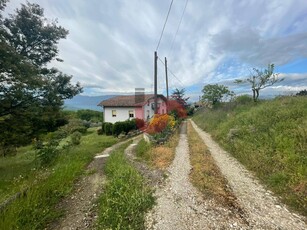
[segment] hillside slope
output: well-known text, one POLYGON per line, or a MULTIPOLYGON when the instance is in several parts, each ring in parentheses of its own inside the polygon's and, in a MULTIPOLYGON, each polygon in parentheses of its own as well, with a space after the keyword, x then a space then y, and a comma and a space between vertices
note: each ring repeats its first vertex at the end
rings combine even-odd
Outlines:
POLYGON ((256 103, 251 102, 243 104, 237 102, 224 104, 218 108, 210 110, 206 109, 198 112, 194 115, 193 120, 203 129, 211 133, 212 137, 217 140, 220 144, 250 170, 256 174, 261 180, 265 184, 274 192, 281 197, 283 201, 306 216, 307 216, 307 97, 281 97, 273 100, 256 103))

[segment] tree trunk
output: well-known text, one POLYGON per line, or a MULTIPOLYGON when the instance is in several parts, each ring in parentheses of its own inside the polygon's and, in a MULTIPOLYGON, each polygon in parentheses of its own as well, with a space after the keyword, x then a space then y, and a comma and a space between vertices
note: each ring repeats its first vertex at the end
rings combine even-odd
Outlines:
POLYGON ((254 90, 256 91, 256 98, 255 98, 257 102, 259 95, 259 89, 254 90))
POLYGON ((255 103, 257 99, 256 100, 256 96, 255 89, 252 89, 253 93, 253 99, 255 103))

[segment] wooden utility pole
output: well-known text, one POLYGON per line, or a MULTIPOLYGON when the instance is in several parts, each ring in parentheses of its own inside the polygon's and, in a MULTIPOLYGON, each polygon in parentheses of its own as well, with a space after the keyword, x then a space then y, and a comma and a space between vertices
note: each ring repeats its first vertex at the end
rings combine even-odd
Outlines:
POLYGON ((165 56, 165 68, 166 80, 166 84, 167 98, 167 102, 169 100, 169 96, 168 85, 168 78, 167 63, 167 59, 165 56))
POLYGON ((157 55, 157 51, 155 51, 154 54, 154 114, 157 114, 158 113, 157 102, 158 98, 157 97, 157 61, 158 57, 157 55))

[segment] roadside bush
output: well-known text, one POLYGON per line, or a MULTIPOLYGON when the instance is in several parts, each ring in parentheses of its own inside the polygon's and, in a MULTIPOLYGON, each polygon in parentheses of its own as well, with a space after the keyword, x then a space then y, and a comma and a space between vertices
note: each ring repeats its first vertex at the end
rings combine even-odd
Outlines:
POLYGON ((109 122, 105 122, 104 125, 104 131, 106 135, 112 135, 113 129, 113 124, 109 122))
POLYGON ((145 121, 142 119, 136 118, 135 120, 136 128, 138 129, 142 129, 145 125, 145 121))
POLYGON ((56 159, 58 155, 59 151, 58 149, 59 141, 55 139, 51 139, 46 143, 45 144, 40 141, 36 141, 35 146, 36 151, 36 155, 38 159, 41 166, 48 166, 52 164, 56 159))
POLYGON ((155 114, 149 125, 147 129, 147 131, 149 134, 153 134, 162 132, 167 126, 169 122, 169 115, 167 114, 155 114))
POLYGON ((74 145, 79 145, 81 141, 82 134, 79 132, 78 131, 74 132, 73 134, 71 134, 70 138, 71 136, 71 143, 74 145))
POLYGON ((123 133, 127 134, 129 131, 137 129, 136 128, 136 121, 135 119, 131 119, 133 120, 120 121, 113 124, 113 126, 112 131, 114 136, 117 136, 123 133))
POLYGON ((112 128, 113 128, 112 131, 112 132, 114 136, 118 136, 121 132, 125 130, 125 123, 123 122, 115 122, 112 128))

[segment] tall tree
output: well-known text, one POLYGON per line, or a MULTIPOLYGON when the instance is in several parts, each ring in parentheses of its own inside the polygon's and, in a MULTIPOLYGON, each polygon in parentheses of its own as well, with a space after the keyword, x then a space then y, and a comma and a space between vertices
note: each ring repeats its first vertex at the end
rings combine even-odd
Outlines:
POLYGON ((180 105, 182 105, 184 108, 187 107, 187 102, 189 99, 189 97, 185 97, 185 90, 184 88, 180 89, 176 88, 176 89, 172 91, 171 97, 172 99, 177 101, 180 105))
POLYGON ((258 68, 253 68, 251 76, 245 79, 241 80, 242 79, 238 79, 234 82, 238 84, 248 82, 251 86, 251 87, 253 94, 253 99, 256 103, 257 99, 258 101, 260 90, 273 85, 278 82, 280 82, 284 80, 284 78, 278 78, 278 73, 274 73, 274 64, 269 64, 267 69, 262 70, 256 69, 258 68))
POLYGON ((217 104, 217 103, 222 101, 223 98, 230 97, 234 95, 234 93, 228 89, 228 87, 223 85, 213 84, 207 84, 209 85, 205 85, 202 90, 203 95, 202 96, 202 100, 210 102, 213 105, 217 104))
MULTIPOLYGON (((57 21, 51 21, 44 17, 44 11, 39 5, 28 3, 21 5, 21 8, 16 10, 15 14, 10 15, 6 18, 3 17, 3 13, 1 10, 0 25, 0 134, 0 146, 19 143, 18 139, 25 134, 28 139, 36 135, 43 130, 47 131, 56 128, 57 122, 64 99, 71 98, 82 91, 82 89, 79 84, 73 85, 70 83, 72 76, 67 75, 54 68, 48 68, 47 65, 54 59, 61 60, 57 58, 58 52, 58 41, 67 37, 68 31, 62 27, 57 25, 57 21)), ((0 0, 0 9, 4 9, 6 0, 0 0)))

